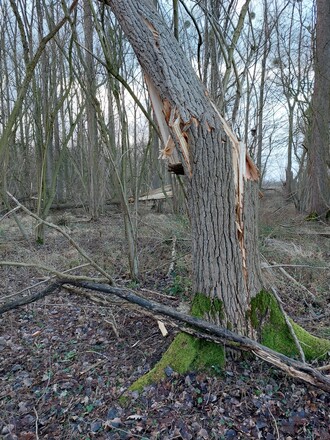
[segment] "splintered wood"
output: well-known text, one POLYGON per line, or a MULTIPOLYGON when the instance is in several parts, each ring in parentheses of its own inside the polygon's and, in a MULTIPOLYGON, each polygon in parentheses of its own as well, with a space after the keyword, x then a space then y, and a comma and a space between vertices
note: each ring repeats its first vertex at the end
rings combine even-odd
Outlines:
POLYGON ((192 175, 192 170, 190 162, 188 146, 188 143, 186 139, 186 134, 181 128, 181 118, 177 111, 175 111, 171 113, 171 117, 169 122, 169 126, 173 131, 175 135, 176 139, 188 171, 190 178, 192 175))
MULTIPOLYGON (((170 164, 176 164, 183 162, 185 172, 190 179, 193 174, 187 132, 191 124, 199 125, 199 121, 192 116, 190 121, 184 125, 179 110, 166 99, 162 99, 151 79, 145 74, 146 83, 148 87, 153 108, 159 127, 164 147, 161 151, 160 157, 169 161, 170 164)), ((248 272, 246 258, 246 251, 244 239, 244 222, 243 218, 244 200, 244 185, 246 180, 258 181, 259 177, 259 171, 248 154, 245 144, 239 141, 228 124, 221 115, 215 105, 211 102, 213 108, 231 145, 233 170, 235 187, 235 203, 237 236, 240 244, 244 274, 247 280, 248 272)), ((208 132, 213 129, 206 120, 208 132)))
POLYGON ((224 130, 231 144, 235 187, 235 193, 236 223, 237 234, 241 250, 243 268, 246 280, 247 279, 248 273, 246 259, 246 249, 244 241, 244 223, 243 219, 244 199, 244 181, 249 180, 258 181, 259 177, 259 173, 258 169, 250 157, 247 151, 244 143, 239 141, 228 124, 221 115, 214 104, 212 102, 212 105, 220 120, 224 130))

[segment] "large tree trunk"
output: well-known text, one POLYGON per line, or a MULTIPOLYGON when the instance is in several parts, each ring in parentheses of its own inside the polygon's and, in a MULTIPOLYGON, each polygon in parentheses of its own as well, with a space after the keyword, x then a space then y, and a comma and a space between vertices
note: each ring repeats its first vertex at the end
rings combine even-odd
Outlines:
POLYGON ((325 217, 330 208, 330 181, 329 177, 330 169, 330 76, 330 0, 317 0, 316 48, 315 59, 315 76, 314 91, 312 99, 311 134, 310 142, 308 146, 307 157, 307 166, 306 179, 304 183, 303 200, 302 208, 310 214, 312 214, 325 217))
POLYGON ((122 1, 107 0, 131 43, 143 69, 154 109, 165 146, 164 154, 172 163, 180 160, 183 164, 186 175, 193 240, 193 264, 194 292, 221 302, 221 311, 213 319, 228 327, 243 334, 252 334, 247 317, 251 298, 260 291, 261 285, 259 280, 256 238, 255 201, 257 173, 255 168, 246 157, 244 146, 239 143, 210 100, 204 87, 200 82, 177 42, 158 14, 151 1, 145 0, 137 2, 132 0, 122 1))

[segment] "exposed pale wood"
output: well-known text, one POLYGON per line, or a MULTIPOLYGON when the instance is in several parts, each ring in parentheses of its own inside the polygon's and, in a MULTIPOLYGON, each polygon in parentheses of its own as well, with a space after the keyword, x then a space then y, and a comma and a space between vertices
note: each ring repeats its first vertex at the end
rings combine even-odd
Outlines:
POLYGON ((170 198, 173 196, 172 189, 171 185, 167 185, 162 188, 158 188, 151 190, 139 197, 139 201, 158 200, 163 199, 170 198))
POLYGON ((168 332, 163 322, 159 320, 157 320, 157 323, 159 328, 161 332, 163 337, 164 337, 168 336, 168 332))
POLYGON ((175 150, 175 145, 165 118, 164 109, 164 104, 159 94, 150 77, 145 73, 145 81, 147 85, 152 105, 159 128, 164 147, 164 149, 160 152, 163 159, 168 159, 170 163, 175 163, 180 161, 177 153, 175 150))

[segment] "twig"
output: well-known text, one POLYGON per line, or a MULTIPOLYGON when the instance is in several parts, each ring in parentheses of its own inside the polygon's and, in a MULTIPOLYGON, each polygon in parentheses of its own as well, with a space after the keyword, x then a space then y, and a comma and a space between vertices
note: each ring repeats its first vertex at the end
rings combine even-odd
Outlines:
POLYGON ((304 352, 294 330, 289 318, 284 309, 282 305, 282 302, 275 289, 275 288, 272 287, 271 289, 274 296, 278 303, 278 305, 284 317, 287 326, 292 337, 299 352, 300 357, 301 361, 305 364, 306 361, 304 352))
POLYGON ((140 288, 139 290, 143 291, 141 292, 146 292, 150 293, 154 295, 160 296, 160 297, 169 299, 173 300, 177 300, 178 298, 177 296, 164 294, 161 292, 159 292, 144 288, 140 288))
POLYGON ((45 225, 51 228, 56 230, 69 240, 69 242, 79 253, 81 255, 97 270, 106 277, 108 281, 111 285, 115 285, 113 278, 94 261, 87 254, 72 238, 71 236, 62 229, 56 225, 48 222, 42 219, 38 216, 32 212, 18 201, 13 195, 7 192, 8 196, 25 212, 29 215, 45 225))
POLYGON ((277 440, 281 439, 280 438, 280 436, 277 423, 275 418, 269 407, 268 406, 268 410, 274 422, 276 432, 276 436, 277 440))
MULTIPOLYGON (((45 271, 52 273, 57 277, 61 279, 66 279, 82 281, 84 280, 95 281, 95 278, 86 276, 72 275, 66 274, 63 272, 59 272, 52 268, 35 263, 30 263, 11 261, 0 261, 0 266, 7 266, 28 267, 32 267, 45 271)), ((101 282, 107 282, 109 278, 103 278, 101 282)))
POLYGON ((265 264, 262 264, 261 266, 262 270, 264 267, 265 269, 270 268, 290 267, 295 268, 303 268, 320 269, 329 269, 329 266, 319 266, 305 265, 301 265, 283 264, 273 264, 269 265, 265 264))
POLYGON ((36 408, 35 407, 33 408, 36 416, 35 425, 36 440, 39 440, 38 430, 38 426, 39 418, 36 408))
POLYGON ((90 366, 84 370, 79 373, 79 376, 81 376, 85 374, 94 368, 95 368, 101 364, 106 362, 107 361, 103 359, 101 360, 100 360, 96 363, 90 366))
POLYGON ((113 321, 110 321, 104 318, 104 321, 109 324, 112 328, 115 334, 117 339, 121 338, 120 337, 118 329, 116 325, 116 322, 114 317, 112 313, 111 313, 113 321))
POLYGON ((175 265, 176 253, 176 246, 177 240, 176 236, 174 236, 172 242, 172 248, 171 259, 171 263, 170 263, 168 271, 166 276, 169 278, 174 270, 175 265))
POLYGON ((22 209, 18 206, 17 206, 11 210, 5 214, 5 215, 0 218, 0 222, 5 219, 5 218, 9 216, 13 213, 20 209, 22 209))
MULTIPOLYGON (((1 296, 0 300, 8 299, 12 297, 17 296, 27 291, 46 283, 52 279, 56 278, 55 274, 54 276, 48 277, 47 277, 43 280, 39 282, 29 286, 23 289, 18 292, 16 292, 13 294, 6 296, 1 296)), ((69 272, 86 267, 90 265, 90 263, 86 263, 79 265, 61 272, 61 273, 66 274, 69 272)))
MULTIPOLYGON (((168 264, 167 262, 162 264, 161 264, 151 269, 146 270, 141 273, 147 273, 145 274, 151 273, 167 265, 168 264)), ((175 262, 187 256, 192 254, 190 252, 184 253, 186 254, 181 255, 174 259, 174 263, 175 262)))
MULTIPOLYGON (((291 281, 309 294, 313 300, 316 300, 316 296, 308 289, 294 278, 282 267, 278 267, 278 268, 281 272, 284 275, 291 281)), ((276 265, 276 263, 272 261, 272 265, 276 265)))

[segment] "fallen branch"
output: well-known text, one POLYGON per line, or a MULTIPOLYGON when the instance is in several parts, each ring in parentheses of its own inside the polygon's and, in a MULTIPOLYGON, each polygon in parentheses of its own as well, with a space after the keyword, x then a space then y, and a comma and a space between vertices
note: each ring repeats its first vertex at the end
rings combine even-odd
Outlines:
POLYGON ((5 304, 1 306, 0 307, 0 316, 4 313, 11 310, 16 309, 24 305, 26 305, 35 302, 48 296, 58 290, 62 287, 62 283, 58 283, 56 282, 47 287, 46 289, 33 295, 25 296, 17 300, 5 304))
POLYGON ((52 223, 50 223, 42 219, 27 208, 18 201, 12 194, 7 191, 7 194, 16 204, 19 207, 30 216, 35 219, 39 222, 50 228, 54 229, 64 236, 69 242, 78 252, 81 256, 89 262, 91 266, 95 268, 99 272, 107 279, 109 283, 114 285, 115 283, 112 277, 101 267, 93 260, 89 257, 87 253, 77 244, 73 238, 62 229, 58 226, 52 223))
MULTIPOLYGON (((4 261, 0 260, 0 267, 5 266, 15 267, 20 267, 35 268, 41 271, 45 271, 52 274, 60 279, 65 279, 75 281, 87 281, 107 283, 108 278, 100 278, 96 281, 95 277, 91 277, 82 275, 71 275, 67 273, 60 272, 47 266, 42 265, 37 263, 29 263, 13 261, 4 261)), ((90 263, 87 264, 90 265, 90 263)))
POLYGON ((302 284, 300 283, 293 277, 282 267, 277 265, 276 262, 272 262, 272 265, 278 268, 283 275, 284 275, 291 281, 302 289, 309 294, 311 298, 315 301, 316 299, 315 295, 307 288, 302 284))
POLYGON ((324 375, 317 370, 299 361, 292 359, 265 346, 247 337, 242 336, 204 320, 179 312, 175 309, 137 295, 128 289, 86 282, 74 282, 70 280, 64 280, 50 285, 45 291, 21 299, 19 305, 17 301, 0 307, 0 315, 6 311, 16 308, 24 304, 30 303, 51 294, 58 289, 64 284, 70 284, 74 286, 117 296, 152 312, 158 314, 167 316, 175 320, 189 325, 189 327, 180 328, 181 330, 192 334, 197 337, 205 339, 228 346, 232 349, 243 351, 251 352, 268 363, 275 366, 290 376, 315 386, 325 391, 330 393, 330 378, 324 375))

